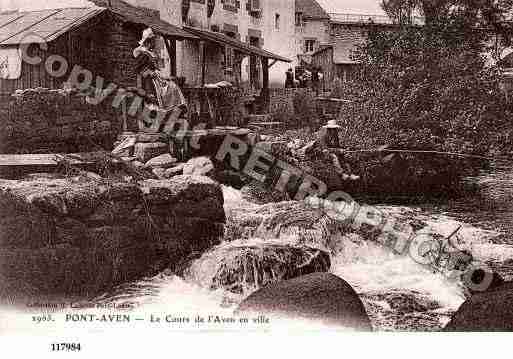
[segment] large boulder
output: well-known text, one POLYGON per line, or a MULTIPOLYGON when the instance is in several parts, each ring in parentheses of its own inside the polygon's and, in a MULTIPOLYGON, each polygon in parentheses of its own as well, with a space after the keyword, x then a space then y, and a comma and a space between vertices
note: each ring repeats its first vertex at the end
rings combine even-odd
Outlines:
POLYGON ((229 240, 238 239, 248 239, 256 237, 267 239, 279 239, 281 243, 293 245, 304 245, 328 252, 333 252, 331 236, 343 233, 344 227, 339 223, 328 216, 324 212, 313 207, 304 202, 291 201, 255 206, 234 207, 227 210, 228 224, 225 238, 229 240))
POLYGON ((213 289, 223 289, 236 294, 248 295, 262 287, 277 281, 289 279, 316 272, 327 272, 330 268, 330 257, 328 253, 312 248, 304 246, 295 247, 276 243, 258 241, 248 242, 237 241, 223 244, 206 253, 192 263, 187 272, 187 276, 204 286, 213 289))
POLYGON ((0 180, 0 278, 0 297, 11 297, 15 295, 42 295, 65 294, 91 295, 117 284, 173 266, 192 253, 202 252, 219 243, 224 231, 225 214, 223 208, 223 196, 220 186, 208 178, 179 176, 169 180, 147 180, 139 182, 117 182, 98 180, 86 176, 65 178, 31 177, 24 180, 0 180))
POLYGON ((513 331, 513 282, 509 282, 504 284, 486 292, 475 294, 464 303, 453 316, 451 320, 444 329, 444 331, 457 331, 461 332, 474 331, 513 331))
POLYGON ((237 312, 246 313, 264 314, 281 318, 302 319, 310 320, 332 326, 365 331, 372 330, 371 322, 360 299, 352 287, 342 279, 332 274, 326 273, 315 273, 286 281, 278 282, 269 285, 252 294, 239 305, 237 312))

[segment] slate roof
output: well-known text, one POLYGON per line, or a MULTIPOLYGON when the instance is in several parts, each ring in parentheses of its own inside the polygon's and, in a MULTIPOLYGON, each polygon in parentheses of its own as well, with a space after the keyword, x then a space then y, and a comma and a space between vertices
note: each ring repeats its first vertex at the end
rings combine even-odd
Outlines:
POLYGON ((32 42, 50 42, 71 29, 82 24, 93 17, 103 12, 106 9, 96 8, 76 8, 58 9, 24 12, 20 12, 0 13, 0 45, 16 45, 22 43, 26 40, 32 42))
POLYGON ((158 11, 146 8, 139 7, 131 5, 121 0, 112 0, 108 1, 104 0, 89 0, 97 5, 97 6, 106 8, 111 12, 119 16, 127 22, 150 27, 156 32, 162 35, 173 37, 179 39, 198 39, 197 37, 183 30, 179 27, 171 24, 160 19, 158 11))
POLYGON ((32 43, 51 42, 63 34, 83 24, 90 19, 106 11, 114 14, 122 21, 152 27, 155 32, 165 36, 172 37, 180 40, 185 39, 199 39, 196 36, 162 20, 156 16, 148 9, 143 9, 130 5, 120 0, 111 0, 112 7, 108 8, 98 7, 51 9, 38 11, 16 12, 6 12, 0 13, 0 46, 18 45, 25 40, 32 43))
POLYGON ((276 60, 284 62, 292 62, 291 60, 281 56, 251 45, 228 36, 222 33, 205 30, 201 30, 196 28, 185 26, 184 29, 201 38, 205 40, 231 46, 246 54, 254 54, 262 57, 276 60))
POLYGON ((295 11, 303 14, 303 18, 306 19, 319 20, 330 19, 330 16, 328 14, 321 6, 317 1, 313 0, 295 0, 295 11))

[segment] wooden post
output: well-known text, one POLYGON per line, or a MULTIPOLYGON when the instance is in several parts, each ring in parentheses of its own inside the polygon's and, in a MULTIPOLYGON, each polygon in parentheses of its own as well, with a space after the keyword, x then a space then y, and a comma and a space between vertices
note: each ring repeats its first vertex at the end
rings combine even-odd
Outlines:
POLYGON ((264 113, 268 112, 269 110, 270 102, 269 81, 269 58, 265 58, 261 57, 262 71, 263 78, 262 85, 262 91, 263 109, 264 113))
POLYGON ((170 61, 170 75, 174 77, 177 75, 177 62, 176 45, 176 41, 175 39, 171 39, 169 38, 164 41, 169 55, 170 61))
POLYGON ((205 41, 200 41, 199 44, 199 57, 201 69, 201 86, 204 86, 205 84, 205 41))

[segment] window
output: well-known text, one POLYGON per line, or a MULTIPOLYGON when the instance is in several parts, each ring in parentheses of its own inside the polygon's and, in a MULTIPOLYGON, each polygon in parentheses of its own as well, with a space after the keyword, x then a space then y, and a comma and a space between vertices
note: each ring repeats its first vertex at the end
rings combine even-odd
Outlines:
POLYGON ((295 25, 298 26, 302 26, 303 14, 300 12, 296 12, 295 15, 295 25))
POLYGON ((239 1, 235 0, 224 0, 223 7, 224 10, 227 10, 233 12, 237 12, 239 7, 239 1))
POLYGON ((248 0, 249 2, 249 8, 251 12, 259 12, 261 11, 260 0, 248 0))
POLYGON ((234 49, 228 46, 225 47, 224 56, 224 63, 225 71, 230 68, 232 68, 233 64, 234 53, 234 49))
POLYGON ((279 29, 280 27, 280 14, 276 13, 275 16, 275 29, 279 29))
POLYGON ((237 8, 237 1, 235 0, 224 0, 224 5, 232 7, 237 8))
POLYGON ((309 40, 305 40, 305 53, 312 52, 315 50, 315 46, 316 40, 312 39, 307 39, 309 40))

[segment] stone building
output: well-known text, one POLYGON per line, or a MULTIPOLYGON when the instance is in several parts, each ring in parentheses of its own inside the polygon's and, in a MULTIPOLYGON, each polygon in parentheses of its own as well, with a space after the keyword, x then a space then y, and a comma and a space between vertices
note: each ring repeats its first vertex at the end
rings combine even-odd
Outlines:
POLYGON ((62 87, 74 65, 78 65, 107 80, 125 87, 136 86, 136 78, 132 51, 139 41, 141 31, 148 26, 152 26, 159 35, 166 40, 181 41, 186 38, 197 39, 194 35, 161 20, 156 12, 131 6, 121 1, 111 1, 114 6, 108 8, 100 7, 52 9, 36 11, 0 13, 0 58, 10 62, 9 67, 18 70, 0 77, 0 92, 9 94, 17 90, 41 87, 55 89, 62 87), (59 76, 52 76, 46 68, 46 59, 52 55, 59 55, 67 61, 67 70, 59 76), (29 57, 40 57, 39 63, 31 63, 22 60, 18 55, 18 50, 23 42, 32 42, 27 51, 29 57))
POLYGON ((343 83, 352 80, 352 75, 358 66, 358 62, 354 58, 354 52, 359 46, 365 42, 369 28, 369 23, 365 22, 339 21, 333 19, 330 23, 330 37, 329 44, 323 45, 317 50, 311 54, 311 64, 323 68, 325 87, 329 87, 332 82, 338 77, 343 83))
MULTIPOLYGON (((248 90, 258 90, 263 86, 263 70, 258 52, 248 55, 248 51, 243 51, 244 43, 274 54, 271 60, 293 59, 295 55, 294 45, 290 40, 294 35, 294 4, 293 0, 162 0, 126 0, 132 3, 158 10, 162 19, 178 26, 183 26, 205 40, 203 44, 197 41, 185 41, 176 45, 176 59, 171 59, 177 75, 186 77, 187 83, 193 86, 199 86, 205 83, 213 83, 227 79, 248 90), (241 43, 226 41, 225 36, 236 40, 241 43), (201 61, 206 61, 203 70, 201 61), (226 46, 219 46, 224 42, 226 46)), ((269 85, 274 86, 283 86, 285 73, 289 65, 283 60, 272 65, 269 69, 269 85)))
MULTIPOLYGON (((313 66, 318 66, 323 69, 325 86, 329 88, 335 79, 338 78, 343 82, 351 81, 355 71, 358 67, 358 63, 355 58, 355 52, 359 46, 365 43, 371 28, 378 31, 394 31, 399 27, 388 16, 384 15, 352 14, 330 14, 329 29, 329 38, 326 44, 319 45, 318 49, 311 53, 309 61, 313 66)), ((416 23, 421 24, 421 19, 415 18, 416 23)))
POLYGON ((321 7, 317 1, 313 0, 295 0, 295 43, 296 51, 295 64, 299 66, 302 62, 310 63, 312 54, 316 51, 320 49, 322 45, 328 44, 330 40, 330 17, 326 11, 321 7))
POLYGON ((62 8, 36 11, 0 13, 0 76, 0 153, 33 152, 77 152, 94 150, 98 147, 111 148, 116 137, 123 129, 119 107, 114 99, 123 90, 137 85, 137 76, 132 51, 139 41, 141 31, 150 25, 168 43, 186 38, 193 39, 197 37, 160 19, 155 11, 134 7, 122 2, 111 0, 111 7, 62 8), (73 82, 73 68, 80 69, 76 79, 84 88, 88 85, 115 86, 111 96, 98 104, 89 103, 83 95, 61 90, 67 82, 73 82), (27 56, 23 62, 19 55, 19 49, 24 49, 27 56))

